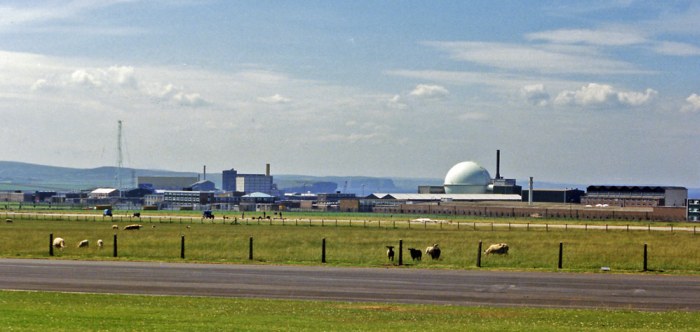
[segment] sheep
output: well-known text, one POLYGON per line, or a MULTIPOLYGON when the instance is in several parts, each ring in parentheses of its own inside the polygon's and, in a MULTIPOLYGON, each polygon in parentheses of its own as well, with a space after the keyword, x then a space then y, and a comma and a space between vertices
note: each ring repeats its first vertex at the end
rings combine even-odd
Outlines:
POLYGON ((14 221, 12 219, 8 218, 4 221, 6 221, 6 223, 11 223, 14 221))
POLYGON ((98 239, 97 242, 98 248, 101 249, 103 248, 104 244, 104 243, 102 239, 98 239))
POLYGON ((387 256, 390 261, 394 261, 395 252, 394 251, 394 246, 386 246, 386 248, 388 248, 387 252, 387 256))
POLYGON ((89 242, 86 238, 85 240, 80 241, 77 246, 79 248, 85 247, 89 247, 89 242))
POLYGON ((509 247, 508 244, 504 243, 499 243, 497 244, 493 244, 488 247, 484 252, 484 254, 488 255, 489 254, 508 254, 509 247))
POLYGON ((412 260, 416 261, 417 259, 418 261, 422 260, 422 252, 420 249, 412 248, 408 248, 409 251, 411 256, 412 260))
POLYGON ((140 212, 134 212, 132 216, 132 217, 137 218, 141 218, 141 216, 140 212))
POLYGON ((428 255, 433 259, 439 259, 441 251, 437 244, 435 244, 432 246, 427 247, 425 251, 426 255, 428 255))
POLYGON ((65 242, 63 238, 58 237, 53 240, 53 247, 57 248, 62 250, 65 246, 65 242))
POLYGON ((122 229, 127 230, 138 230, 143 226, 139 224, 130 224, 132 225, 127 225, 122 229))
POLYGON ((118 228, 118 225, 112 225, 112 229, 114 230, 118 230, 119 226, 118 228))

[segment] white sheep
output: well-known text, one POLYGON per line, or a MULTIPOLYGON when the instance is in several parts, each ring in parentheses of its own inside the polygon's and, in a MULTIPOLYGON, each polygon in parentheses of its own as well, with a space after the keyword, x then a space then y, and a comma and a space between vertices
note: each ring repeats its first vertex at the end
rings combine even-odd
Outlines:
POLYGON ((65 246, 65 242, 63 238, 58 237, 53 240, 53 247, 57 248, 62 250, 65 246))
POLYGON ((77 246, 79 248, 85 247, 89 247, 89 242, 86 238, 85 240, 80 241, 77 246))
POLYGON ((440 247, 439 249, 438 244, 435 244, 432 246, 427 247, 425 253, 431 257, 433 259, 439 259, 441 252, 440 247))
POLYGON ((117 230, 118 230, 119 226, 118 228, 118 225, 112 225, 112 229, 117 230))
POLYGON ((488 255, 489 254, 508 254, 509 247, 508 244, 504 243, 499 243, 497 244, 493 244, 488 247, 484 252, 484 254, 488 255))
POLYGON ((139 224, 130 224, 132 225, 127 225, 122 229, 127 230, 138 230, 143 226, 139 224))
POLYGON ((104 244, 103 240, 102 239, 98 239, 97 242, 98 248, 101 248, 99 249, 103 248, 104 244))

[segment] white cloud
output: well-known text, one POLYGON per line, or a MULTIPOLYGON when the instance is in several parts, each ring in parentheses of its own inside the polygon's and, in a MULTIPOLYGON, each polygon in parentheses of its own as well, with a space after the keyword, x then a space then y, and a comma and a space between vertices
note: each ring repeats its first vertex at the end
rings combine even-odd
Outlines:
POLYGON ((630 63, 609 59, 592 46, 576 45, 527 45, 487 42, 426 42, 425 44, 447 52, 454 60, 470 62, 486 66, 509 70, 528 71, 547 73, 586 74, 635 74, 643 72, 630 63))
POLYGON ((397 94, 390 98, 387 104, 389 108, 398 109, 405 109, 409 106, 403 102, 401 96, 397 94))
POLYGON ((681 110, 683 112, 700 112, 700 95, 694 93, 687 98, 686 99, 686 105, 683 106, 681 110))
POLYGON ((279 94, 274 94, 274 95, 266 97, 259 97, 258 100, 264 103, 273 104, 285 104, 291 102, 291 99, 285 97, 279 94))
POLYGON ((445 88, 439 85, 419 84, 408 95, 419 98, 436 99, 444 98, 449 95, 449 91, 445 88))
POLYGON ((576 29, 562 29, 560 30, 545 31, 527 34, 526 35, 527 40, 543 40, 548 42, 570 44, 583 44, 613 46, 622 46, 639 44, 647 42, 647 38, 636 31, 624 31, 576 29))
POLYGON ((528 85, 521 88, 521 95, 531 104, 538 106, 546 106, 550 99, 550 95, 545 89, 543 84, 534 84, 532 85, 528 85))
POLYGON ((555 105, 601 106, 605 105, 638 106, 646 104, 652 100, 659 92, 652 89, 648 89, 644 92, 624 91, 619 91, 609 85, 603 84, 591 83, 574 91, 568 90, 560 92, 554 100, 555 105))
POLYGON ((660 42, 655 46, 654 50, 658 53, 667 55, 682 56, 696 56, 700 55, 700 47, 693 45, 685 43, 671 42, 660 42))

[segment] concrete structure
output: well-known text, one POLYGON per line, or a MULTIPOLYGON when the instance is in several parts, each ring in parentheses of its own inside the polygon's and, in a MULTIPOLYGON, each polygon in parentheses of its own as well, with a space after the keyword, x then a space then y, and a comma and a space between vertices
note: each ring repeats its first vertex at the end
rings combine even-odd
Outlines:
POLYGON ((173 208, 198 208, 204 205, 211 204, 214 200, 214 193, 210 192, 194 191, 183 191, 167 190, 163 192, 163 200, 162 202, 165 206, 173 208))
POLYGON ((594 185, 587 188, 586 196, 582 198, 581 203, 585 205, 604 205, 625 207, 640 206, 649 206, 654 207, 658 206, 669 207, 685 207, 688 196, 688 192, 687 188, 681 187, 643 186, 606 186, 594 185))
MULTIPOLYGON (((533 202, 562 203, 578 204, 581 202, 581 198, 585 195, 584 191, 577 189, 533 189, 533 202)), ((525 202, 530 202, 530 189, 526 190, 522 190, 522 200, 525 202)))
POLYGON ((224 170, 222 173, 222 190, 231 192, 236 191, 236 180, 238 173, 235 169, 230 169, 232 170, 224 170))
POLYGON ((266 164, 266 170, 265 174, 241 174, 234 169, 222 171, 222 189, 225 191, 238 192, 242 192, 246 194, 250 194, 256 192, 264 193, 270 195, 274 194, 275 189, 273 183, 273 178, 270 174, 270 164, 266 164))
POLYGON ((455 165, 450 169, 445 177, 444 184, 446 194, 485 194, 488 190, 489 185, 491 182, 491 178, 488 171, 473 161, 465 161, 455 165))
POLYGON ((139 187, 143 186, 145 187, 149 187, 153 189, 170 190, 182 190, 182 189, 190 186, 196 182, 199 181, 199 177, 173 177, 151 176, 139 176, 137 179, 139 187))

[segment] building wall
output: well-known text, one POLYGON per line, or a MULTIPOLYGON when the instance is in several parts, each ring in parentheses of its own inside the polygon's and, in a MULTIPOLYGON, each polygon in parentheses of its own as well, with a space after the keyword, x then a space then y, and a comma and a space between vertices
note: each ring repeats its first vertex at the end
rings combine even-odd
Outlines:
POLYGON ((236 191, 243 192, 247 194, 257 192, 261 192, 267 194, 272 194, 272 189, 273 177, 260 174, 238 174, 236 181, 236 191))
POLYGON ((222 190, 227 191, 236 191, 236 178, 238 174, 236 170, 234 169, 230 169, 232 170, 224 170, 222 173, 222 190))
POLYGON ((200 180, 196 177, 170 177, 148 176, 139 176, 138 181, 139 187, 143 184, 151 184, 154 189, 175 190, 180 190, 183 188, 190 186, 200 180))

